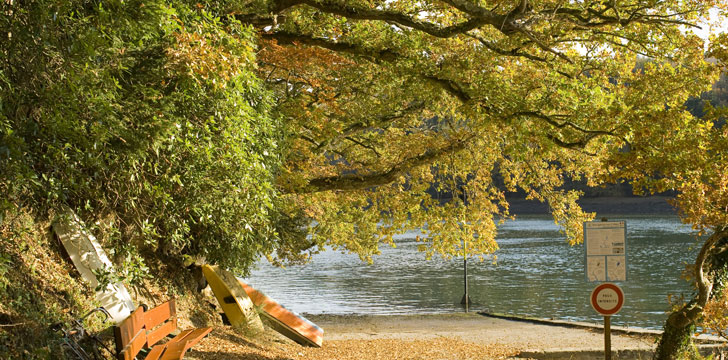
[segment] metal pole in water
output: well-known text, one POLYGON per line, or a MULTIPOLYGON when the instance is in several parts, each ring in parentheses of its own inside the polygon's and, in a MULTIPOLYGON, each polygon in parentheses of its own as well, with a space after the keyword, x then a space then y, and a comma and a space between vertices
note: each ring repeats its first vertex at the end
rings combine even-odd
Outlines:
POLYGON ((468 282, 467 269, 467 258, 468 257, 464 258, 464 295, 461 301, 461 304, 465 306, 465 312, 468 312, 469 308, 469 306, 471 303, 469 296, 468 282))

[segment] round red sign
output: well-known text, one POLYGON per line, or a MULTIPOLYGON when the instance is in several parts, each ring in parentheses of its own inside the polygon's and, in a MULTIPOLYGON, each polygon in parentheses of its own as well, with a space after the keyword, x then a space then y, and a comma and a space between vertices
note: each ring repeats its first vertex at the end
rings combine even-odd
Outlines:
POLYGON ((600 314, 604 316, 610 316, 619 312, 624 303, 624 294, 621 288, 615 284, 611 283, 602 283, 593 290, 590 298, 592 307, 600 314))

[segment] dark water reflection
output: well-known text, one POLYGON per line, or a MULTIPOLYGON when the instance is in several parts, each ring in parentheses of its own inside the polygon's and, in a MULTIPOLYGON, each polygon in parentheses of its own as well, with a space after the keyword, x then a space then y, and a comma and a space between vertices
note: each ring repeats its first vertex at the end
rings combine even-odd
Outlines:
MULTIPOLYGON (((365 265, 354 255, 329 251, 315 256, 310 264, 282 269, 261 263, 247 281, 294 311, 306 313, 357 314, 389 314, 434 313, 462 311, 459 302, 463 294, 462 259, 425 261, 423 254, 416 251, 415 232, 399 236, 397 249, 382 247, 382 255, 376 257, 373 265, 365 265)), ((570 320, 596 321, 601 319, 589 305, 588 297, 595 284, 585 281, 583 245, 573 246, 566 244, 552 220, 544 216, 525 216, 501 226, 498 239, 501 249, 496 252, 498 262, 470 260, 468 266, 471 299, 474 303, 472 310, 570 320)), ((680 224, 677 218, 661 216, 620 216, 609 220, 626 220, 628 228, 628 281, 619 284, 625 292, 626 302, 621 312, 612 319, 614 325, 660 328, 668 311, 667 294, 691 296, 691 286, 679 277, 686 264, 693 262, 697 251, 696 240, 689 228, 680 224)))

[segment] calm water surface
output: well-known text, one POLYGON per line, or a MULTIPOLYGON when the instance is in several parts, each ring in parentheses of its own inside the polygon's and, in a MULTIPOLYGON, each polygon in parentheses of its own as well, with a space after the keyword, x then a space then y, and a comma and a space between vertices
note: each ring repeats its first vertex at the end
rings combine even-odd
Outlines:
MULTIPOLYGON (((315 255, 310 264, 280 269, 261 262, 246 281, 295 312, 317 314, 398 314, 454 312, 463 310, 459 303, 463 294, 463 259, 425 261, 424 254, 416 251, 415 236, 421 233, 411 232, 398 236, 398 248, 382 247, 382 255, 375 257, 373 265, 363 264, 357 256, 330 251, 315 255)), ((596 284, 587 282, 584 275, 584 249, 582 245, 568 246, 552 220, 546 216, 521 216, 516 220, 502 225, 498 237, 497 262, 471 260, 468 264, 470 297, 474 304, 470 310, 579 321, 597 321, 601 319, 589 305, 588 296, 596 284)), ((691 286, 679 277, 686 263, 692 263, 697 253, 696 239, 690 228, 681 224, 676 217, 656 216, 610 216, 610 221, 627 220, 628 281, 620 283, 625 293, 626 302, 621 312, 612 318, 613 325, 660 328, 666 317, 668 295, 689 297, 692 293, 691 286)))

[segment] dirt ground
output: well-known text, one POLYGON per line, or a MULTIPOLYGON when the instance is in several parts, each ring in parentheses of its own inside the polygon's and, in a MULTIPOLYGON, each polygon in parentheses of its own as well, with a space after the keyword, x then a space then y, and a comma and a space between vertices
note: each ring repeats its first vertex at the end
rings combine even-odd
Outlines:
MULTIPOLYGON (((539 324, 488 317, 473 313, 454 314, 395 316, 344 316, 322 315, 307 317, 325 330, 323 348, 311 348, 303 347, 269 333, 252 341, 226 327, 216 328, 211 335, 190 351, 188 358, 204 360, 248 359, 253 360, 287 360, 310 359, 321 360, 428 359, 502 359, 513 358, 522 352, 539 351, 578 351, 603 349, 603 333, 588 329, 539 324)), ((613 350, 636 349, 652 349, 655 345, 654 337, 647 335, 626 335, 612 334, 613 350)))

